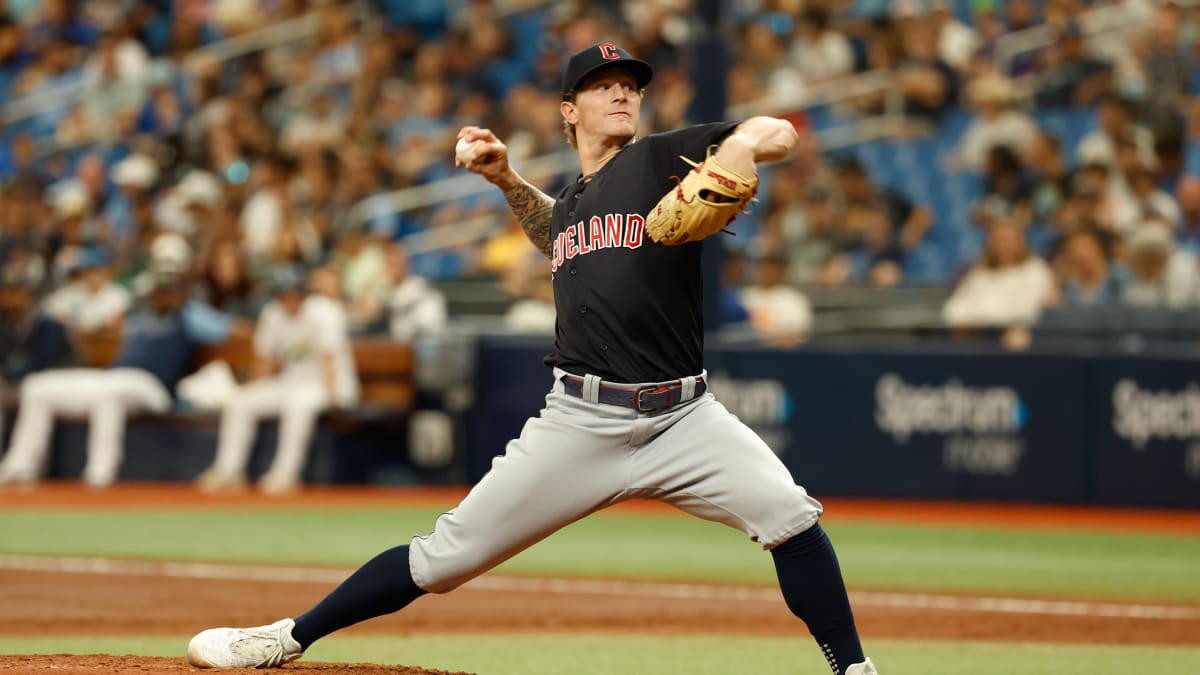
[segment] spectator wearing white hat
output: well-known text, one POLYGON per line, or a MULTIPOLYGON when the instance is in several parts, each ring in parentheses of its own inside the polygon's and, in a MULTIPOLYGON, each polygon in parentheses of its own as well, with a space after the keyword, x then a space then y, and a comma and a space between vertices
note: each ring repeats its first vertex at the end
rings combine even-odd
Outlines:
POLYGON ((196 232, 211 215, 212 211, 223 205, 225 201, 225 193, 221 181, 214 175, 206 171, 196 169, 190 171, 161 199, 157 203, 154 211, 155 221, 161 228, 171 230, 189 236, 196 232))
POLYGON ((1200 305, 1200 270, 1193 255, 1176 247, 1171 227, 1162 221, 1152 220, 1140 225, 1127 240, 1127 257, 1133 278, 1121 299, 1122 304, 1141 307, 1160 307, 1178 309, 1200 305))
POLYGON ((101 214, 107 224, 111 243, 119 250, 125 250, 139 235, 135 228, 134 210, 136 205, 149 198, 150 193, 158 181, 159 173, 157 163, 150 157, 144 154, 135 153, 116 163, 110 171, 110 179, 118 189, 106 202, 101 214))
POLYGON ((950 2, 946 0, 932 0, 930 4, 931 16, 937 36, 937 51, 941 60, 959 71, 965 71, 972 55, 978 50, 983 42, 975 30, 960 21, 954 16, 950 2))
POLYGON ((991 74, 972 81, 967 87, 966 95, 969 107, 975 113, 959 141, 951 162, 953 169, 979 171, 983 170, 990 148, 1003 145, 1015 149, 1023 148, 1039 135, 1037 125, 1029 115, 1015 108, 1015 89, 1010 79, 997 74, 991 74))

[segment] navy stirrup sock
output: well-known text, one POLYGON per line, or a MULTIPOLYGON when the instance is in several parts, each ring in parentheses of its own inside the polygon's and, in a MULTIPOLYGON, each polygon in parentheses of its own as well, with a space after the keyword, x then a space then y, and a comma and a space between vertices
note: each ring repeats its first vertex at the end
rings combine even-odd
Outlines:
POLYGON ((771 550, 782 593, 789 609, 807 624, 808 628, 820 646, 835 675, 842 675, 847 667, 865 660, 838 561, 832 545, 819 523, 771 550))
POLYGON ((403 608, 425 593, 412 579, 409 564, 409 545, 402 545, 385 551, 366 563, 314 607, 296 619, 291 636, 305 649, 318 639, 335 631, 367 619, 395 612, 403 608))

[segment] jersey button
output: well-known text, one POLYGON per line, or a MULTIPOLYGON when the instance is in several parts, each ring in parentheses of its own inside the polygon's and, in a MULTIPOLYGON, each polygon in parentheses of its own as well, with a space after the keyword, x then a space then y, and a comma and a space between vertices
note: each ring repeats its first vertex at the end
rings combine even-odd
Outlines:
POLYGON ((607 344, 601 344, 600 347, 602 351, 607 351, 609 348, 607 344))
POLYGON ((573 266, 569 268, 569 273, 572 275, 576 275, 577 271, 575 267, 573 266))
POLYGON ((580 314, 586 314, 589 308, 585 305, 581 305, 580 310, 580 314))
POLYGON ((581 198, 581 193, 575 193, 573 198, 577 200, 581 198))
POLYGON ((575 212, 574 211, 570 211, 568 214, 569 217, 573 217, 575 214, 575 212))

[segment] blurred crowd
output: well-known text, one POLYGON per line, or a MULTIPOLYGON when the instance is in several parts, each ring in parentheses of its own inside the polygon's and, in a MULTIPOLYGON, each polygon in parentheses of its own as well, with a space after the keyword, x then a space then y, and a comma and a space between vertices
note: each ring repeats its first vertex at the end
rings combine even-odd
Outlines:
MULTIPOLYGON (((74 333, 117 328, 130 307, 145 301, 154 272, 185 273, 190 296, 232 316, 254 320, 271 296, 267 283, 278 268, 320 270, 345 313, 350 334, 388 334, 403 340, 444 325, 447 314, 435 282, 475 277, 493 278, 514 301, 509 323, 518 329, 545 330, 554 322, 545 269, 496 191, 398 211, 386 195, 455 176, 451 150, 457 128, 470 123, 496 129, 517 163, 564 148, 557 92, 564 57, 602 39, 616 40, 656 69, 642 114, 644 134, 694 122, 691 42, 717 29, 729 48, 728 103, 778 106, 866 71, 887 71, 896 83, 912 137, 938 132, 945 115, 968 113, 971 121, 931 172, 978 174, 982 185, 970 221, 951 225, 976 231, 983 246, 945 261, 945 286, 956 288, 944 316, 955 326, 1028 324, 1045 305, 1200 305, 1200 153, 1190 139, 1200 133, 1200 108, 1192 104, 1199 17, 1190 4, 1149 0, 740 0, 723 2, 720 26, 705 25, 704 2, 681 0, 539 2, 532 0, 322 2, 314 0, 90 0, 6 0, 0 13, 0 100, 7 102, 0 141, 0 256, 5 284, 33 287, 38 309, 74 333), (316 13, 316 34, 224 59, 211 46, 316 13), (1095 108, 1096 127, 1074 148, 1039 125, 1032 112, 1055 108, 1095 108), (1004 59, 997 51, 1007 34, 1037 27, 1049 30, 1048 44, 1004 59), (484 237, 455 236, 468 223, 484 223, 484 237)), ((733 255, 725 271, 726 315, 791 344, 807 333, 813 314, 798 286, 911 284, 910 261, 936 235, 934 206, 876 179, 851 149, 828 154, 809 133, 795 158, 764 171, 760 202, 723 241, 733 255)), ((848 102, 838 114, 861 115, 888 108, 885 97, 867 95, 848 102)), ((559 174, 540 183, 551 192, 565 179, 559 174)), ((790 116, 801 128, 809 122, 800 111, 790 116)))
MULTIPOLYGON (((918 169, 936 181, 973 175, 979 186, 968 216, 949 222, 936 205, 873 174, 856 145, 832 151, 807 132, 793 158, 763 170, 758 203, 720 242, 726 249, 720 300, 723 322, 746 325, 776 345, 797 345, 812 331, 814 310, 803 290, 839 286, 897 287, 928 280, 912 273, 921 256, 943 255, 944 322, 958 332, 1001 329, 1005 344, 1019 349, 1047 306, 1195 308, 1200 301, 1200 78, 1195 77, 1200 18, 1192 3, 1145 0, 640 0, 482 0, 335 2, 315 0, 0 0, 0 396, 22 397, 0 483, 31 482, 44 470, 54 418, 79 413, 91 419, 87 482, 104 487, 117 476, 126 415, 167 410, 178 397, 223 408, 218 451, 199 483, 208 490, 240 487, 259 417, 281 417, 279 450, 261 487, 276 494, 296 488, 316 417, 330 407, 354 405, 359 393, 350 345, 357 336, 388 336, 401 342, 444 333, 451 319, 438 282, 491 278, 513 300, 505 320, 514 331, 553 331, 554 311, 547 267, 495 190, 439 201, 395 198, 395 192, 459 176, 451 152, 461 125, 490 126, 508 145, 514 165, 565 149, 559 109, 560 68, 571 53, 602 40, 616 41, 656 69, 643 109, 642 134, 699 122, 695 45, 717 37, 728 48, 727 103, 785 115, 805 132, 817 128, 803 98, 844 88, 863 72, 883 73, 891 84, 837 103, 832 114, 845 119, 902 112, 899 146, 945 135, 966 116, 945 151, 918 169), (240 384, 226 371, 194 371, 198 349, 235 337, 253 341, 253 382, 240 384), (1077 144, 1039 123, 1040 112, 1085 111, 1077 144), (80 349, 93 337, 117 343, 104 368, 80 349), (239 48, 269 27, 302 37, 239 48), (1006 35, 1038 29, 1026 51, 1007 50, 1006 35), (949 238, 978 244, 946 249, 949 238)), ((574 167, 536 182, 551 194, 573 176, 574 167)))

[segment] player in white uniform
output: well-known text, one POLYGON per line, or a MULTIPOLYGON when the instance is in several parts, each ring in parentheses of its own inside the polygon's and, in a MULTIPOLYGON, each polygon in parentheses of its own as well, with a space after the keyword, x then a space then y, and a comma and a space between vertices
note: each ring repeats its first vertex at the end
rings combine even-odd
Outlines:
POLYGON ((177 273, 157 272, 147 305, 132 314, 124 321, 122 347, 110 369, 74 368, 45 370, 22 380, 20 406, 9 449, 0 465, 0 483, 33 484, 46 470, 55 418, 62 417, 84 418, 89 421, 87 457, 84 479, 92 487, 107 487, 115 481, 124 455, 124 432, 128 415, 147 412, 162 413, 171 408, 173 388, 194 369, 197 346, 222 343, 236 326, 231 319, 202 303, 188 299, 187 281, 177 273))
POLYGON ((283 268, 272 281, 276 297, 262 309, 253 337, 255 379, 239 388, 223 408, 215 463, 197 479, 202 489, 217 490, 243 487, 259 419, 279 417, 278 445, 270 468, 259 480, 260 489, 274 495, 297 489, 308 457, 312 436, 320 413, 328 408, 351 406, 358 400, 358 385, 345 314, 339 302, 316 293, 305 294, 306 278, 301 269, 283 268))

